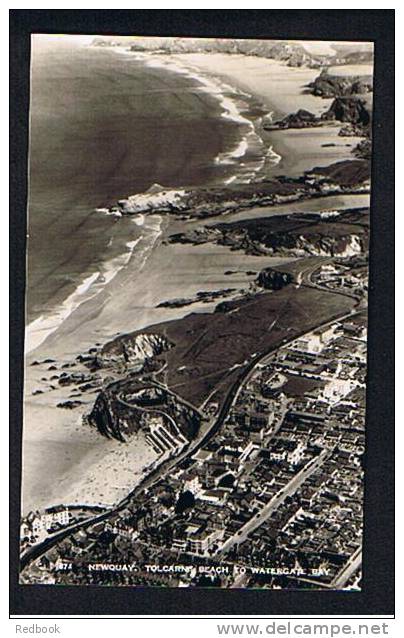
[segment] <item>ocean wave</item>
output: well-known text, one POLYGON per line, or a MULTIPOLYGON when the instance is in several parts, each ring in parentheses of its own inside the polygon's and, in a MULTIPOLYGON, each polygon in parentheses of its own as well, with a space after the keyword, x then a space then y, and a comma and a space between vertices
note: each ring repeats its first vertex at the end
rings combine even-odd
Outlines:
POLYGON ((142 214, 138 214, 133 220, 134 223, 138 226, 143 226, 145 221, 145 216, 142 214))
POLYGON ((199 84, 195 89, 215 97, 219 102, 222 111, 221 116, 226 119, 244 127, 247 131, 242 135, 242 139, 236 142, 232 149, 219 153, 214 160, 215 165, 235 165, 239 169, 231 176, 224 179, 224 183, 228 184, 237 180, 242 183, 249 182, 262 167, 264 163, 256 159, 258 148, 264 154, 265 145, 251 120, 244 116, 240 110, 246 106, 238 103, 242 98, 252 99, 250 95, 215 78, 207 77, 201 69, 188 64, 184 65, 176 60, 168 60, 149 56, 142 59, 148 67, 163 68, 192 79, 199 84), (243 158, 250 164, 247 177, 245 168, 240 166, 240 162, 243 158), (249 158, 249 152, 252 148, 254 150, 253 157, 249 158))
POLYGON ((282 159, 282 156, 275 151, 273 150, 273 146, 271 145, 268 149, 267 151, 266 158, 270 163, 277 166, 282 159))
POLYGON ((104 213, 105 215, 114 216, 119 218, 122 217, 122 213, 118 210, 102 207, 100 208, 95 208, 96 212, 100 213, 104 213))
POLYGON ((224 165, 230 165, 235 164, 247 153, 248 147, 247 136, 244 136, 235 148, 229 151, 218 154, 214 160, 215 164, 224 165))
MULTIPOLYGON (((68 297, 64 300, 60 306, 48 314, 39 317, 26 326, 25 335, 25 353, 28 354, 36 349, 53 333, 59 328, 64 321, 84 303, 96 297, 117 275, 130 261, 137 245, 145 238, 142 234, 141 236, 134 240, 126 243, 127 250, 123 253, 106 261, 100 269, 85 278, 68 297)), ((153 244, 160 231, 159 225, 149 223, 147 227, 151 232, 153 244)))
POLYGON ((49 315, 42 315, 26 326, 25 335, 25 353, 27 354, 31 352, 41 345, 49 335, 56 331, 57 329, 81 303, 91 297, 87 296, 88 291, 99 278, 100 272, 98 271, 87 277, 79 284, 74 292, 66 298, 59 308, 49 315))

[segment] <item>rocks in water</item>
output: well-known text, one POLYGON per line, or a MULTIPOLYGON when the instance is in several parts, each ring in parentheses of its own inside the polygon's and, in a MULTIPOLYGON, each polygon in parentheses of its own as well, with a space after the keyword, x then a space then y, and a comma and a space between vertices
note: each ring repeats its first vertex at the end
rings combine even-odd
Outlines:
POLYGON ((371 160, 372 148, 372 144, 370 139, 368 138, 364 138, 366 139, 361 140, 355 148, 353 152, 356 157, 368 160, 370 161, 371 160))
POLYGON ((68 374, 62 373, 59 378, 58 382, 60 386, 66 386, 74 384, 76 385, 84 383, 92 382, 95 380, 94 375, 75 372, 68 374))
POLYGON ((36 360, 35 360, 29 365, 34 366, 36 366, 44 364, 53 364, 57 362, 55 360, 50 358, 47 358, 42 361, 36 360))
POLYGON ((288 115, 280 121, 273 123, 264 123, 263 128, 266 130, 273 130, 293 128, 302 128, 316 126, 323 124, 323 122, 317 118, 314 114, 307 110, 303 109, 300 109, 296 112, 288 115))
POLYGON ((57 404, 57 407, 62 408, 69 409, 73 409, 81 405, 83 403, 82 402, 78 400, 74 400, 72 401, 70 400, 66 400, 68 401, 61 402, 57 404))
POLYGON ((262 127, 266 130, 280 130, 294 128, 298 129, 303 128, 322 126, 328 121, 333 120, 346 123, 353 126, 359 126, 365 129, 371 124, 371 103, 368 99, 355 96, 354 97, 338 96, 333 101, 329 109, 319 117, 304 109, 300 109, 296 112, 288 115, 281 120, 274 123, 264 123, 262 127))

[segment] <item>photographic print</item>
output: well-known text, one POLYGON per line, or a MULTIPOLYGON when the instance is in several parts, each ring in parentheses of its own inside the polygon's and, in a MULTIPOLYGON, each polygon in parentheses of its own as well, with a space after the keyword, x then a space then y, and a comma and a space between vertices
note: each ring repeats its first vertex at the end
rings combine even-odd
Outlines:
POLYGON ((31 38, 31 68, 25 360, 19 584, 143 587, 361 591, 362 563, 370 181, 372 146, 373 42, 34 34, 31 38))

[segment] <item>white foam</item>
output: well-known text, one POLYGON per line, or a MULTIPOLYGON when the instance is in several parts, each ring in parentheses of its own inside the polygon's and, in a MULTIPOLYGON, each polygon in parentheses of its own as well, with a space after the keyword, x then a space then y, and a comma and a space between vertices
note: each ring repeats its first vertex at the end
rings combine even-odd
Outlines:
POLYGON ((119 218, 122 217, 122 213, 120 211, 113 209, 111 210, 107 208, 101 207, 103 208, 96 208, 95 211, 99 213, 102 213, 106 215, 111 216, 111 215, 119 218))
POLYGON ((238 176, 234 175, 228 178, 223 182, 227 185, 228 185, 235 181, 238 178, 236 177, 238 176))
POLYGON ((49 335, 53 333, 61 324, 83 301, 85 295, 99 277, 100 273, 96 272, 83 280, 83 281, 76 289, 61 305, 55 312, 47 316, 42 315, 27 326, 25 333, 25 352, 29 353, 41 345, 49 335))
MULTIPOLYGON (((250 146, 263 149, 264 143, 250 120, 241 114, 237 101, 237 97, 251 98, 251 95, 237 88, 231 86, 218 79, 207 75, 199 68, 190 64, 171 57, 158 55, 158 51, 154 54, 133 52, 129 50, 119 50, 118 46, 112 50, 143 62, 150 67, 167 69, 178 74, 185 76, 195 81, 200 85, 192 89, 207 93, 217 98, 222 109, 222 117, 248 128, 248 132, 243 137, 241 141, 237 142, 234 148, 229 151, 219 153, 214 161, 216 165, 234 165, 240 167, 240 159, 246 156, 250 146)), ((248 170, 239 171, 224 180, 224 184, 229 184, 237 180, 242 183, 249 183, 255 178, 257 173, 265 166, 266 161, 275 166, 283 159, 271 146, 266 153, 266 158, 248 162, 248 170)), ((270 111, 267 115, 268 121, 272 121, 274 111, 270 111)))
POLYGON ((218 155, 215 159, 215 164, 225 165, 229 165, 238 163, 238 160, 244 156, 248 149, 247 137, 245 135, 242 139, 234 149, 228 152, 220 153, 218 155))
POLYGON ((25 353, 28 354, 40 346, 45 340, 50 335, 57 330, 60 326, 81 304, 97 296, 104 288, 108 284, 113 280, 122 268, 126 266, 129 262, 136 246, 144 236, 141 236, 135 240, 126 243, 128 251, 106 262, 103 267, 102 271, 98 271, 88 276, 79 284, 74 292, 68 296, 60 306, 50 314, 46 316, 42 315, 38 318, 26 326, 25 335, 25 353))
MULTIPOLYGON (((256 132, 253 123, 247 118, 242 115, 237 104, 236 100, 238 96, 250 97, 250 95, 223 83, 219 80, 208 77, 199 69, 190 65, 184 66, 177 62, 153 58, 148 58, 145 63, 149 66, 168 69, 179 74, 184 75, 198 82, 200 86, 196 90, 210 94, 218 99, 222 110, 222 117, 229 120, 246 127, 248 131, 243 137, 241 141, 237 142, 234 148, 229 151, 220 153, 214 160, 216 165, 238 164, 240 159, 245 156, 250 146, 249 142, 257 146, 263 146, 263 142, 256 132), (223 94, 230 93, 232 97, 223 94)), ((226 184, 230 183, 238 179, 238 174, 224 180, 226 184)), ((240 179, 240 181, 251 181, 253 174, 246 179, 245 177, 240 179)))
POLYGON ((272 144, 268 149, 266 156, 268 161, 272 164, 275 165, 279 164, 282 158, 282 156, 274 151, 272 144))
POLYGON ((138 226, 143 226, 145 221, 145 218, 143 214, 138 214, 133 220, 134 223, 138 226))

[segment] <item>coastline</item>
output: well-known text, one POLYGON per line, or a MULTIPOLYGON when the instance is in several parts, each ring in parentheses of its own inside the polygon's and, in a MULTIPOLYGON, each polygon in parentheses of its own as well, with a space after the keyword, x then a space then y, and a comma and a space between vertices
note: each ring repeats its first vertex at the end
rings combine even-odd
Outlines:
MULTIPOLYGON (((106 343, 118 335, 166 321, 178 319, 191 313, 213 311, 218 301, 194 303, 190 306, 176 307, 156 307, 170 299, 194 297, 199 291, 214 291, 231 287, 239 291, 248 287, 262 268, 290 262, 291 258, 270 258, 266 256, 254 256, 232 251, 231 247, 205 244, 199 246, 164 243, 169 235, 201 226, 201 219, 184 225, 179 220, 164 218, 161 233, 143 260, 142 266, 136 259, 136 254, 98 296, 84 303, 37 349, 26 357, 23 484, 23 513, 38 507, 43 508, 65 502, 75 485, 77 501, 89 504, 101 504, 98 500, 86 502, 87 494, 85 476, 90 476, 101 455, 105 456, 110 469, 98 474, 99 478, 92 487, 95 494, 104 494, 106 502, 123 493, 115 488, 112 460, 119 460, 123 444, 116 440, 104 439, 96 431, 81 423, 81 416, 90 411, 97 395, 92 389, 80 395, 81 405, 73 410, 66 410, 56 407, 58 403, 70 399, 70 387, 58 387, 54 390, 48 391, 54 373, 48 369, 56 365, 57 373, 95 345, 106 343), (41 461, 45 454, 50 460, 45 471, 41 461), (49 486, 49 466, 54 478, 52 490, 49 486), (55 360, 33 366, 34 361, 55 360), (43 390, 42 394, 32 395, 39 389, 43 390), (224 274, 231 271, 231 276, 224 274)), ((313 200, 317 210, 329 205, 342 207, 363 206, 369 200, 367 195, 355 195, 313 200)), ((254 217, 290 213, 290 206, 286 205, 253 211, 254 217)), ((248 218, 252 211, 242 211, 225 217, 222 221, 230 222, 248 218)), ((132 445, 133 453, 128 458, 135 473, 140 471, 140 458, 132 445)), ((314 204, 306 199, 293 207, 293 212, 308 211, 314 204)), ((135 487, 136 480, 133 475, 129 486, 135 487)), ((207 223, 218 223, 218 218, 210 218, 207 223)), ((74 371, 82 371, 84 367, 77 364, 74 371)))
MULTIPOLYGON (((334 99, 318 97, 307 91, 307 87, 319 74, 319 70, 303 67, 289 67, 284 63, 269 59, 237 54, 205 53, 184 53, 171 56, 179 64, 198 70, 205 77, 215 79, 233 87, 243 95, 248 95, 267 114, 274 120, 280 119, 301 109, 308 110, 318 117, 329 108, 334 99)), ((297 177, 317 165, 320 155, 324 165, 353 158, 351 152, 362 138, 356 137, 342 138, 338 135, 343 123, 332 123, 319 129, 314 128, 294 129, 279 131, 265 131, 262 127, 262 118, 258 117, 255 123, 255 127, 268 154, 258 173, 259 177, 274 177, 278 175, 297 177)))
MULTIPOLYGON (((153 240, 145 232, 126 253, 127 259, 110 267, 109 273, 96 289, 98 276, 74 293, 83 298, 77 304, 71 299, 61 322, 31 352, 27 351, 25 385, 23 512, 38 507, 47 507, 68 500, 74 491, 77 502, 82 502, 88 492, 86 479, 104 456, 110 459, 108 469, 92 487, 95 501, 88 504, 101 503, 95 498, 104 495, 104 504, 122 496, 123 486, 113 490, 114 462, 119 462, 123 445, 117 441, 103 439, 96 432, 81 423, 81 417, 92 405, 96 395, 92 390, 81 394, 82 405, 71 411, 56 408, 57 403, 70 398, 70 388, 60 388, 33 395, 39 388, 49 388, 49 364, 31 365, 34 360, 55 359, 58 369, 69 364, 97 343, 102 344, 116 336, 162 322, 177 319, 192 312, 206 312, 214 309, 218 301, 193 303, 191 307, 171 308, 158 306, 169 299, 194 297, 199 291, 214 291, 231 286, 239 291, 248 286, 258 269, 292 260, 235 254, 230 247, 209 244, 201 246, 183 246, 164 243, 168 236, 185 225, 179 220, 167 216, 147 215, 125 220, 125 224, 134 224, 143 232, 148 224, 155 224, 153 240), (50 490, 48 485, 49 465, 45 470, 40 463, 40 457, 51 459, 51 472, 55 482, 50 490), (225 273, 230 270, 238 271, 230 279, 225 273)), ((237 167, 248 151, 244 137, 226 156, 222 156, 217 162, 237 167)), ((143 461, 135 450, 126 459, 139 479, 143 461)), ((293 212, 309 209, 314 204, 308 200, 292 204, 293 212)), ((272 208, 260 208, 256 216, 266 216, 280 213, 272 208)), ((254 213, 249 210, 223 217, 223 221, 230 221, 240 215, 246 217, 254 213)), ((261 101, 265 108, 269 105, 266 96, 257 94, 252 99, 261 101)), ((296 163, 296 148, 289 148, 290 164, 296 163)), ((133 475, 128 475, 128 484, 133 488, 138 479, 133 475)), ((341 194, 331 205, 343 204, 345 196, 341 194)), ((275 173, 279 162, 288 160, 286 155, 270 167, 275 173)), ((203 220, 196 220, 184 226, 201 225, 203 220)), ((306 141, 302 139, 300 146, 302 155, 306 141)), ((317 210, 327 198, 315 203, 317 210)), ((281 209, 290 213, 290 207, 283 205, 281 209)), ((324 101, 315 97, 324 109, 324 101)), ((271 153, 278 154, 275 146, 271 153)), ((247 166, 244 176, 249 175, 247 166)), ((297 90, 294 100, 300 95, 297 90)), ((307 135, 315 134, 309 130, 307 135)))
MULTIPOLYGON (((157 68, 186 77, 197 83, 193 91, 197 93, 206 93, 217 100, 222 110, 221 117, 246 129, 241 135, 241 139, 236 140, 231 149, 221 152, 214 158, 215 166, 234 167, 235 173, 223 178, 223 184, 238 183, 247 183, 255 179, 264 166, 268 150, 261 136, 261 119, 258 115, 263 106, 260 96, 243 90, 229 78, 231 84, 218 74, 207 73, 203 66, 188 61, 177 55, 161 55, 157 54, 149 55, 116 49, 110 49, 113 54, 123 55, 134 60, 140 61, 150 68, 157 68), (251 111, 255 113, 252 117, 251 111)), ((267 114, 262 110, 262 115, 267 114)))
MULTIPOLYGON (((324 128, 265 132, 262 126, 262 117, 245 115, 248 105, 244 103, 237 104, 237 98, 247 99, 253 102, 253 108, 262 108, 262 114, 276 112, 277 116, 293 109, 304 99, 304 106, 315 103, 318 113, 332 101, 305 94, 302 90, 305 84, 316 76, 319 71, 311 69, 291 69, 283 64, 264 59, 253 59, 252 68, 259 68, 259 75, 267 66, 275 76, 289 72, 290 77, 297 75, 298 81, 287 80, 289 88, 283 101, 278 98, 274 86, 259 92, 250 77, 241 79, 237 67, 237 60, 246 56, 219 54, 185 54, 169 56, 157 55, 148 56, 111 48, 112 53, 142 61, 145 65, 185 76, 200 84, 200 91, 208 93, 217 99, 222 109, 222 117, 247 128, 232 149, 219 153, 212 162, 217 166, 234 167, 235 173, 223 178, 223 186, 246 183, 280 174, 295 178, 314 166, 320 151, 326 164, 350 158, 351 149, 357 144, 360 138, 340 139, 337 134, 341 126, 333 124, 324 128), (222 73, 216 68, 218 64, 226 70, 222 73)), ((84 273, 73 291, 50 312, 37 317, 26 326, 26 353, 33 351, 80 305, 100 293, 102 289, 130 259, 135 247, 142 237, 125 242, 124 250, 98 265, 99 269, 84 273)), ((94 207, 95 214, 103 214, 94 207)), ((106 215, 112 214, 105 208, 106 215)), ((119 212, 111 215, 120 216, 119 212)))
POLYGON ((240 126, 222 118, 219 103, 215 97, 201 92, 194 94, 194 81, 157 68, 152 69, 129 59, 119 60, 109 52, 83 47, 69 47, 62 42, 60 46, 42 49, 34 43, 30 135, 30 174, 27 278, 28 282, 26 311, 29 323, 48 313, 52 314, 91 275, 104 269, 104 263, 127 252, 126 243, 139 237, 139 228, 117 224, 116 217, 94 212, 96 208, 108 207, 129 194, 145 192, 154 182, 180 188, 183 181, 195 187, 217 180, 229 172, 226 166, 215 165, 214 160, 218 153, 232 147, 240 126), (58 89, 62 80, 64 84, 63 100, 58 89))
MULTIPOLYGON (((213 160, 213 164, 228 171, 231 166, 238 170, 233 174, 222 177, 222 181, 224 185, 236 182, 242 183, 251 181, 265 164, 265 154, 262 148, 263 144, 253 119, 245 117, 242 112, 246 105, 236 103, 237 96, 251 97, 237 89, 220 84, 219 79, 205 79, 197 69, 188 67, 173 61, 169 61, 163 56, 137 56, 130 52, 111 49, 113 53, 127 56, 135 60, 141 60, 146 66, 157 68, 190 78, 195 84, 194 92, 205 92, 217 100, 222 110, 221 117, 247 129, 246 131, 238 132, 238 139, 230 149, 220 152, 213 160), (250 160, 245 163, 241 161, 246 155, 250 155, 250 160)), ((134 249, 143 236, 126 241, 123 250, 98 264, 98 269, 84 272, 73 291, 57 305, 47 312, 44 312, 27 324, 25 334, 25 354, 35 351, 80 305, 98 295, 102 290, 130 260, 134 249)), ((120 217, 120 213, 110 213, 108 209, 97 209, 94 201, 94 215, 113 215, 120 217)), ((137 223, 138 228, 144 225, 144 219, 137 223)), ((112 242, 112 234, 108 247, 112 242)), ((147 226, 143 229, 147 232, 147 226)), ((150 241, 154 241, 152 235, 150 241)))

